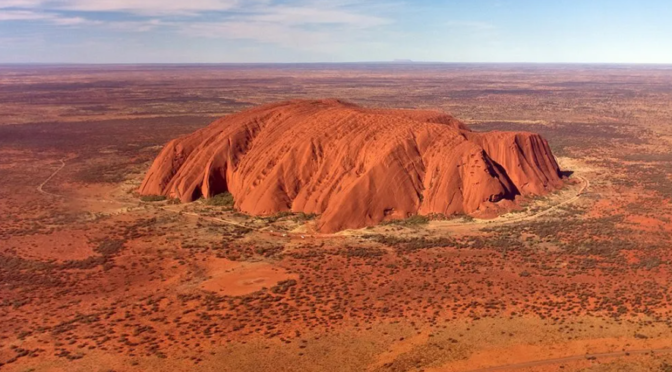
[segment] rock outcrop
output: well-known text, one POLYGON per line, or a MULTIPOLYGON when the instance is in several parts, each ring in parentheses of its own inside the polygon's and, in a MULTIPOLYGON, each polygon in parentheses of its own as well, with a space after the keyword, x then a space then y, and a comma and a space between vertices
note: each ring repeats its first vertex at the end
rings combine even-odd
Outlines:
POLYGON ((546 140, 537 134, 524 132, 474 132, 458 120, 444 113, 429 111, 368 109, 337 100, 301 100, 267 105, 226 116, 193 133, 173 140, 165 146, 148 172, 139 190, 142 195, 158 194, 178 198, 186 202, 228 191, 234 196, 236 209, 252 215, 270 215, 283 211, 319 213, 318 229, 325 233, 377 224, 383 220, 404 218, 413 215, 491 214, 510 207, 517 196, 539 195, 562 187, 561 173, 546 140))

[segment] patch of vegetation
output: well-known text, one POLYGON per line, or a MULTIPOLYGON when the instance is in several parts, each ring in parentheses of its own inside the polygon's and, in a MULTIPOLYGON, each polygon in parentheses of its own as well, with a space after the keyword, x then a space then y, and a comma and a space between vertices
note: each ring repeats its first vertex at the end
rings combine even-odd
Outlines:
POLYGON ((289 291, 291 287, 293 287, 297 285, 297 281, 293 279, 289 279, 289 280, 280 281, 274 286, 270 288, 270 292, 277 294, 284 294, 288 292, 286 291, 289 291))
POLYGON ((271 216, 263 217, 261 218, 267 223, 273 223, 285 219, 289 219, 295 222, 300 223, 308 221, 313 220, 319 216, 313 213, 307 213, 301 212, 295 213, 291 211, 283 211, 271 216))
POLYGON ((651 270, 656 268, 661 265, 662 261, 659 257, 648 257, 643 259, 637 264, 636 264, 632 266, 636 269, 642 269, 651 270))
POLYGON ((119 183, 124 181, 127 176, 129 164, 125 163, 116 163, 111 164, 102 164, 88 165, 76 173, 74 177, 77 181, 88 183, 119 183))
POLYGON ((284 246, 280 245, 259 245, 254 248, 254 253, 265 257, 271 257, 279 254, 284 250, 284 246))
POLYGON ((167 199, 167 197, 163 195, 145 195, 140 197, 141 201, 146 202, 156 202, 163 201, 167 199))
POLYGON ((85 259, 77 260, 69 260, 64 262, 60 266, 61 269, 69 270, 70 269, 87 270, 92 269, 100 265, 104 265, 107 261, 106 257, 102 256, 92 256, 85 259))
POLYGON ((314 220, 318 215, 314 213, 310 213, 308 214, 301 212, 298 213, 293 215, 292 220, 296 222, 303 222, 307 221, 314 220))
POLYGON ((416 226, 428 224, 430 220, 430 218, 426 216, 419 215, 415 215, 409 217, 405 219, 401 219, 385 221, 380 224, 385 225, 390 225, 411 226, 416 226))
POLYGON ((124 241, 122 240, 104 239, 106 240, 101 241, 98 246, 94 250, 94 251, 104 256, 111 256, 117 253, 122 249, 124 245, 124 241))
POLYGON ((263 217, 262 219, 268 223, 273 223, 284 218, 295 215, 294 214, 294 213, 290 211, 283 211, 271 216, 263 217))
POLYGON ((209 198, 205 199, 205 204, 211 206, 216 206, 228 208, 233 208, 235 202, 234 198, 232 194, 228 192, 224 192, 213 196, 209 198))
POLYGON ((339 254, 348 258, 378 258, 382 257, 385 253, 385 251, 381 249, 375 248, 353 247, 347 247, 339 251, 339 254))
POLYGON ((19 257, 11 256, 0 255, 0 270, 12 271, 29 270, 35 271, 46 270, 53 268, 53 264, 51 263, 24 259, 19 257))
MULTIPOLYGON (((472 247, 489 247, 498 250, 508 250, 515 247, 519 249, 523 247, 517 237, 523 234, 533 234, 541 241, 551 243, 567 253, 585 256, 617 257, 622 250, 636 250, 640 244, 632 239, 624 239, 619 236, 635 236, 636 232, 623 226, 624 215, 613 215, 609 217, 577 219, 566 219, 559 223, 555 220, 539 221, 531 221, 518 224, 485 228, 481 231, 495 234, 487 240, 477 239, 472 247)), ((654 268, 656 262, 649 262, 647 266, 654 268)), ((651 249, 656 247, 652 244, 651 249)))
POLYGON ((384 235, 371 235, 367 237, 369 239, 396 249, 398 253, 405 253, 429 248, 444 247, 456 247, 461 245, 456 240, 445 237, 430 238, 424 237, 414 237, 406 238, 384 235))
POLYGON ((114 267, 113 256, 119 253, 123 248, 125 243, 123 240, 113 239, 103 239, 97 244, 99 245, 92 250, 100 255, 91 256, 85 259, 77 260, 69 260, 60 265, 60 269, 74 269, 85 270, 92 269, 98 266, 102 266, 105 271, 109 270, 114 267))

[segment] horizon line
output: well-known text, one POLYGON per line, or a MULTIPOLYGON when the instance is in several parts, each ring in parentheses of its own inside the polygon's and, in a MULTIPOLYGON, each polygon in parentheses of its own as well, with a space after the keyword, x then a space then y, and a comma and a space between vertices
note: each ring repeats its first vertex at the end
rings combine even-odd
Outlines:
POLYGON ((377 64, 400 65, 429 65, 427 64, 444 65, 587 65, 630 66, 672 66, 672 62, 458 62, 434 61, 393 60, 389 61, 364 61, 324 62, 0 62, 0 66, 218 66, 235 65, 239 66, 244 65, 343 65, 366 64, 374 65, 377 64))

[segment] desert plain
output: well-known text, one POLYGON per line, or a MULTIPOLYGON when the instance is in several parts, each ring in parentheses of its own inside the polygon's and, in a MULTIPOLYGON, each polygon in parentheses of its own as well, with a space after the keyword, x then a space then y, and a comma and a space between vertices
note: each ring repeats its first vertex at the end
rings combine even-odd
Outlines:
POLYGON ((428 371, 439 372, 531 371, 672 371, 671 269, 672 204, 672 67, 651 65, 587 65, 391 64, 0 66, 0 371, 428 371), (229 195, 183 203, 164 197, 137 193, 148 169, 167 141, 196 131, 222 116, 281 100, 336 98, 369 108, 439 110, 451 114, 477 132, 498 130, 538 132, 547 140, 564 175, 563 187, 539 197, 518 197, 517 207, 497 217, 406 218, 361 228, 325 233, 317 230, 321 215, 295 213, 255 216, 237 211, 229 195))

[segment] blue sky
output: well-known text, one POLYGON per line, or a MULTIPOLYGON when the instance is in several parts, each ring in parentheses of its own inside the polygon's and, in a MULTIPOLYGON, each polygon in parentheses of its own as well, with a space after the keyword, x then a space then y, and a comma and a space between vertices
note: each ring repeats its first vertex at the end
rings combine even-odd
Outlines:
POLYGON ((285 62, 346 62, 409 59, 420 61, 469 62, 672 63, 672 1, 666 0, 365 0, 0 0, 0 63, 154 63, 285 62))

